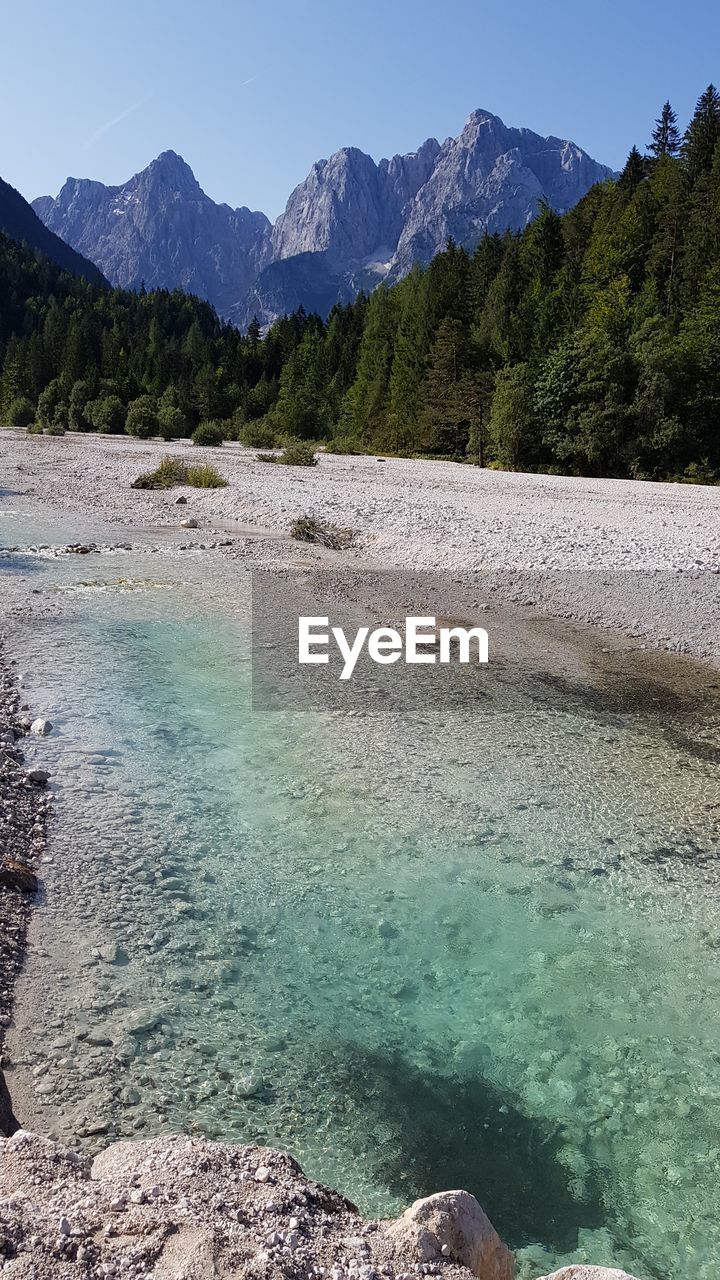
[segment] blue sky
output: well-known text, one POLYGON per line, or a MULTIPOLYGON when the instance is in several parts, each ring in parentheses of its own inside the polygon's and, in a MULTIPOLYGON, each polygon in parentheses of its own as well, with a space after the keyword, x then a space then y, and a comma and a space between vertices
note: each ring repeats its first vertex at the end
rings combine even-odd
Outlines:
POLYGON ((597 159, 619 168, 632 144, 645 145, 653 118, 668 95, 684 124, 698 95, 710 80, 720 80, 720 6, 695 0, 683 5, 611 0, 509 4, 468 0, 253 0, 126 0, 110 7, 95 0, 3 0, 0 12, 4 66, 0 80, 0 174, 29 197, 56 193, 68 175, 121 183, 168 147, 182 153, 211 197, 278 215, 289 193, 315 160, 344 145, 356 145, 376 157, 413 149, 428 136, 456 134, 473 108, 488 108, 510 123, 574 139, 597 159))

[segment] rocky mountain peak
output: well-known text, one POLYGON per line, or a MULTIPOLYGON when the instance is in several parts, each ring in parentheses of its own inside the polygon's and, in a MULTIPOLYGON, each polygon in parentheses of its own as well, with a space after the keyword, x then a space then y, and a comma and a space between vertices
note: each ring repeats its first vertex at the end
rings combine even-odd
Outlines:
POLYGON ((263 213, 216 204, 203 191, 185 159, 168 149, 126 183, 111 188, 87 179, 68 179, 57 198, 42 197, 32 205, 45 224, 102 269, 112 282, 135 288, 143 279, 148 286, 179 286, 209 299, 221 313, 244 327, 256 311, 265 322, 304 301, 323 310, 385 280, 399 279, 417 261, 425 263, 452 237, 471 250, 484 233, 522 228, 534 215, 542 198, 562 212, 570 207, 596 182, 611 176, 611 170, 597 163, 572 142, 508 126, 489 110, 473 110, 457 138, 427 139, 416 151, 378 161, 356 147, 346 146, 314 164, 305 179, 297 185, 273 227, 263 213))
POLYGON ((204 195, 191 167, 179 154, 172 150, 165 150, 135 178, 164 183, 176 192, 199 193, 204 195))

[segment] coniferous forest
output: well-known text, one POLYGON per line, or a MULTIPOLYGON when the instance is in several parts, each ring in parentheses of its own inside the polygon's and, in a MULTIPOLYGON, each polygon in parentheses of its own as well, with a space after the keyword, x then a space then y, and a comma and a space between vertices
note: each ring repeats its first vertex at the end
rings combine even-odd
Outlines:
POLYGON ((572 211, 561 217, 545 205, 523 233, 484 237, 472 254, 450 243, 426 268, 415 267, 403 281, 333 309, 326 322, 301 310, 276 322, 264 336, 255 323, 245 335, 220 322, 210 305, 176 291, 124 292, 70 276, 41 255, 0 234, 0 422, 36 430, 93 430, 172 438, 191 434, 203 422, 205 439, 232 438, 261 449, 288 437, 324 442, 332 449, 445 457, 514 469, 658 479, 720 481, 720 93, 709 85, 684 133, 666 102, 644 153, 634 147, 618 180, 594 187, 572 211))

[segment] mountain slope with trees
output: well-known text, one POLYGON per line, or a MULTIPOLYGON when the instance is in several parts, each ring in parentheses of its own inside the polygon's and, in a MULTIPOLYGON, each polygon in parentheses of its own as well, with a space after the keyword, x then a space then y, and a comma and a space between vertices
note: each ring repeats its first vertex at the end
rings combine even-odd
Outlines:
POLYGON ((219 320, 208 304, 178 292, 129 293, 93 287, 5 238, 0 239, 0 414, 18 423, 36 416, 46 426, 186 435, 203 419, 218 420, 220 432, 261 448, 284 436, 327 442, 332 448, 442 456, 513 468, 593 475, 716 480, 720 478, 720 94, 710 85, 682 138, 670 103, 664 106, 644 155, 634 147, 619 178, 596 185, 573 210, 561 217, 546 204, 524 232, 487 235, 471 255, 454 243, 396 284, 332 309, 327 321, 300 310, 275 322, 264 339, 256 322, 245 336, 219 320))
POLYGON ((25 242, 32 248, 40 250, 65 270, 78 274, 94 283, 105 283, 101 272, 94 264, 72 248, 62 239, 46 227, 32 207, 16 189, 0 179, 0 231, 17 240, 25 242))

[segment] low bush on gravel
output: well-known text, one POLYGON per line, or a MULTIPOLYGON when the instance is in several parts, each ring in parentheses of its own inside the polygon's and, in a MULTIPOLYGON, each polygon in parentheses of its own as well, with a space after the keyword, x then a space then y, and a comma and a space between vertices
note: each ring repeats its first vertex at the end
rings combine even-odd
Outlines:
POLYGON ((141 474, 130 486, 135 489, 151 489, 160 490, 186 483, 187 468, 181 459, 165 456, 154 471, 141 474))
POLYGON ((361 447, 348 438, 339 437, 331 440, 326 444, 325 449, 326 453, 341 455, 351 455, 355 456, 362 453, 361 447))
POLYGON ((269 454, 258 454, 257 458, 261 461, 293 466, 317 466, 315 447, 306 441, 291 439, 286 442, 283 452, 279 455, 269 454))
POLYGON ((33 422, 28 425, 26 429, 29 434, 43 434, 43 424, 40 422, 33 422))
POLYGON ((202 488, 218 488, 227 486, 227 481, 218 471, 215 467, 209 464, 202 464, 187 467, 185 483, 193 487, 202 488))
POLYGON ((238 430, 238 440, 247 447, 258 449, 268 449, 276 447, 278 443, 278 437, 271 425, 266 420, 257 420, 244 423, 238 430))
POLYGON ((165 490, 180 485, 186 485, 198 488, 217 488, 226 486, 227 482, 213 465, 205 464, 189 466, 181 459, 166 455, 154 471, 141 474, 130 486, 135 489, 165 490))
POLYGON ((226 436, 225 424, 218 420, 207 420, 200 423, 193 433, 192 440, 195 445, 206 447, 221 446, 226 436))
POLYGON ((354 530, 347 528, 340 528, 331 524, 324 524, 310 517, 301 517, 293 522, 290 531, 293 538, 299 541, 323 546, 330 549, 341 550, 349 548, 352 544, 354 536, 354 530))
POLYGON ((45 434, 49 436, 64 436, 66 433, 66 428, 61 423, 55 422, 45 429, 45 434))

